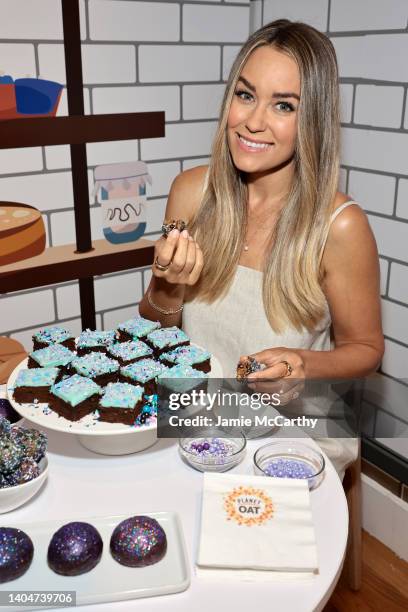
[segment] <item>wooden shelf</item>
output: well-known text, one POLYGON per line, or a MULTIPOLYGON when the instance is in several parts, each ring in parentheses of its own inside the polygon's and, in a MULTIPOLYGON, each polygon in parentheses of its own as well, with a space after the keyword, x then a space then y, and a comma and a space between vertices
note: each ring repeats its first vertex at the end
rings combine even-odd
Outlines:
POLYGON ((86 253, 75 253, 76 246, 72 244, 48 248, 40 255, 9 265, 0 267, 0 293, 5 293, 43 286, 45 285, 90 277, 149 265, 153 262, 154 242, 144 239, 121 245, 114 245, 102 239, 93 242, 93 250, 86 253))
POLYGON ((165 113, 161 111, 136 113, 89 115, 74 115, 62 117, 53 117, 23 118, 1 121, 0 130, 0 149, 11 148, 61 145, 62 144, 81 144, 92 142, 162 137, 165 135, 165 113))

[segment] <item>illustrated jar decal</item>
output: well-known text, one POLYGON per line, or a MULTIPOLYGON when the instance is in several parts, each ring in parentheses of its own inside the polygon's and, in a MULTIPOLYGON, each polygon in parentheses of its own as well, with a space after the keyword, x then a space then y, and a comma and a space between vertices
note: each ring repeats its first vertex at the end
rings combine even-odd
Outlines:
POLYGON ((142 161, 104 165, 96 167, 94 173, 95 184, 94 195, 98 194, 98 201, 102 206, 103 228, 104 237, 110 242, 116 244, 135 241, 144 234, 146 227, 146 183, 152 184, 152 179, 148 173, 146 164, 142 161))

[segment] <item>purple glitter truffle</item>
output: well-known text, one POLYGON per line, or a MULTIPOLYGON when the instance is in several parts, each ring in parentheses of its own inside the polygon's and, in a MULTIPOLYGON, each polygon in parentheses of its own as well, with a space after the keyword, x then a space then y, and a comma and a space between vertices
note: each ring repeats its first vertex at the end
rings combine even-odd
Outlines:
POLYGON ((75 576, 88 572, 94 568, 100 560, 102 554, 103 544, 100 534, 92 525, 84 522, 72 522, 63 526, 54 533, 48 548, 48 556, 47 556, 49 567, 58 574, 69 576, 75 576))
POLYGON ((110 548, 112 556, 120 564, 131 567, 142 567, 154 564, 161 560, 165 555, 167 548, 167 540, 165 532, 156 520, 147 516, 135 516, 124 520, 114 529, 110 542, 110 548))
POLYGON ((4 398, 0 398, 0 419, 3 417, 7 419, 12 423, 14 423, 21 419, 21 417, 13 408, 8 400, 4 398))
POLYGON ((0 471, 4 474, 8 474, 13 472, 20 464, 25 455, 24 450, 15 442, 11 439, 4 435, 0 437, 0 471))
POLYGON ((29 568, 33 558, 34 548, 32 541, 28 535, 19 529, 2 527, 0 530, 0 583, 4 583, 18 578, 24 574, 29 568))
POLYGON ((11 486, 23 484, 32 480, 38 477, 40 473, 40 469, 38 465, 34 459, 30 457, 25 457, 19 467, 9 478, 9 482, 11 486))

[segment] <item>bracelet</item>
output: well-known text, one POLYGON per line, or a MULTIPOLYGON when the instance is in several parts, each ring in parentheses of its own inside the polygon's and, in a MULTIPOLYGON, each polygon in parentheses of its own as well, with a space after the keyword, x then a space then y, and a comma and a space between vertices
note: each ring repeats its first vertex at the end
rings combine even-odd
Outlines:
POLYGON ((153 302, 151 296, 151 290, 149 290, 147 294, 147 299, 150 306, 157 311, 164 315, 167 315, 176 314, 182 311, 184 307, 183 303, 179 308, 175 309, 167 309, 167 310, 160 307, 153 302))

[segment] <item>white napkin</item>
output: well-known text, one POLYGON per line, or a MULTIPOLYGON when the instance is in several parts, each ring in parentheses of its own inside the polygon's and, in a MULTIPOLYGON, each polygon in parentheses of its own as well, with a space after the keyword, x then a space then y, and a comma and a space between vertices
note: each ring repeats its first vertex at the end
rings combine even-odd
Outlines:
POLYGON ((197 562, 197 576, 245 580, 265 580, 309 578, 318 572, 317 550, 307 480, 279 479, 256 476, 205 473, 202 502, 201 529, 197 562))

